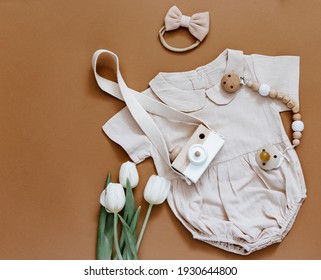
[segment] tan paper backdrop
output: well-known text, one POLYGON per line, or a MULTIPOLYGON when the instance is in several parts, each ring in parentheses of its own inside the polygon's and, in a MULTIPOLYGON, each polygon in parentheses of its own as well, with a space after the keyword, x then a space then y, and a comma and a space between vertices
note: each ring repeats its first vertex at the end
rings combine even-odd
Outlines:
MULTIPOLYGON (((99 208, 99 197, 108 171, 117 182, 120 164, 129 159, 125 152, 102 133, 101 126, 125 105, 102 93, 96 85, 91 68, 91 58, 94 51, 100 48, 110 49, 119 55, 123 74, 129 86, 141 91, 148 86, 148 81, 160 71, 181 71, 190 70, 211 61, 226 48, 241 49, 247 54, 256 53, 271 55, 299 55, 301 59, 300 94, 301 108, 306 126, 302 145, 296 148, 302 163, 308 189, 308 196, 291 231, 282 243, 244 257, 234 255, 193 239, 173 215, 166 203, 154 208, 139 254, 140 259, 321 259, 320 144, 321 95, 320 90, 321 75, 319 68, 321 64, 321 1, 278 0, 264 1, 235 1, 229 0, 205 1, 87 0, 70 1, 62 0, 0 0, 0 242, 0 259, 94 259, 99 208), (210 11, 210 33, 202 44, 195 50, 182 54, 171 53, 162 47, 158 39, 158 33, 168 9, 175 4, 187 15, 201 11, 210 11)), ((147 206, 141 196, 146 181, 155 171, 151 159, 137 166, 140 173, 140 184, 134 191, 138 204, 142 205, 142 216, 146 214, 147 206)), ((168 41, 179 46, 186 45, 194 41, 185 29, 172 34, 167 34, 168 41)), ((285 125, 289 131, 290 115, 285 114, 285 125)))

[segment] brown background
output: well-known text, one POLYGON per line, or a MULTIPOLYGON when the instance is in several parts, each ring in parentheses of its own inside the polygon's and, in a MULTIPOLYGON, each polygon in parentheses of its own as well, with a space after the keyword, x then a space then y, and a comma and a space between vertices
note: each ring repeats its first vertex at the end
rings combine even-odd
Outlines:
MULTIPOLYGON (((167 204, 154 207, 139 254, 141 259, 321 259, 320 146, 321 18, 321 1, 278 0, 264 1, 235 1, 229 0, 207 1, 85 0, 72 1, 60 0, 0 0, 0 232, 0 259, 94 259, 100 194, 108 171, 112 173, 114 181, 118 181, 118 171, 121 163, 129 159, 125 152, 102 133, 101 126, 124 106, 121 102, 101 92, 95 82, 91 67, 91 57, 96 49, 105 48, 116 52, 121 60, 121 68, 128 85, 140 91, 146 89, 149 80, 161 71, 179 71, 190 70, 211 61, 226 48, 241 49, 247 54, 256 53, 271 55, 300 55, 301 61, 300 94, 301 108, 306 126, 303 143, 297 149, 303 168, 308 188, 308 196, 291 231, 282 243, 244 257, 234 255, 193 239, 173 215, 167 204), (195 50, 182 54, 171 53, 162 47, 158 39, 158 31, 162 25, 167 10, 175 4, 187 15, 208 10, 210 14, 210 33, 202 44, 195 50)), ((142 217, 146 213, 147 205, 142 199, 142 191, 149 176, 155 172, 151 159, 137 166, 140 173, 140 185, 134 190, 138 205, 142 205, 142 217)), ((168 42, 181 46, 189 44, 193 41, 185 29, 167 35, 168 42)), ((291 116, 285 115, 285 126, 289 128, 291 116)))

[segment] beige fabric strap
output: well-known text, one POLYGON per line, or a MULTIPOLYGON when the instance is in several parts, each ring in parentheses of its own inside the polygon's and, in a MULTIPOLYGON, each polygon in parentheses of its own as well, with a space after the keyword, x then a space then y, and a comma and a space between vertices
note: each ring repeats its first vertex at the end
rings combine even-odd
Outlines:
MULTIPOLYGON (((202 124, 208 127, 203 121, 197 118, 181 112, 160 102, 138 92, 126 86, 126 90, 128 94, 132 94, 144 109, 150 113, 157 115, 162 116, 170 120, 193 124, 197 125, 202 124)), ((119 58, 113 53, 107 50, 97 50, 94 54, 92 64, 96 80, 99 87, 105 92, 123 101, 125 101, 119 85, 118 83, 112 81, 102 77, 97 73, 96 67, 97 61, 99 57, 102 53, 106 53, 111 56, 119 58)))
POLYGON ((170 120, 183 122, 197 125, 202 124, 208 127, 204 122, 199 119, 178 111, 160 102, 138 92, 132 89, 128 88, 121 74, 119 66, 119 60, 116 54, 107 50, 98 50, 93 54, 92 65, 96 80, 100 88, 105 92, 125 102, 130 112, 137 123, 145 134, 153 144, 167 165, 176 173, 182 175, 176 172, 171 166, 167 145, 161 132, 151 117, 147 112, 162 116, 170 120), (97 61, 99 56, 104 53, 112 57, 116 65, 117 77, 118 83, 109 80, 100 76, 97 72, 97 61))

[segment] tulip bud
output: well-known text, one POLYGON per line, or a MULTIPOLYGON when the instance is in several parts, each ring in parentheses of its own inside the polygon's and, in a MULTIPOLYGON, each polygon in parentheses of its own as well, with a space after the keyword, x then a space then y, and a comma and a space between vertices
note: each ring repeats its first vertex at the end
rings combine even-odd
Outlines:
POLYGON ((121 166, 119 174, 119 180, 121 185, 125 188, 126 188, 127 180, 128 179, 132 188, 135 188, 138 184, 139 178, 137 169, 135 163, 127 161, 128 162, 123 163, 121 166))
POLYGON ((163 203, 167 197, 170 189, 170 182, 164 178, 159 176, 153 175, 152 175, 149 179, 144 190, 144 198, 149 204, 153 205, 157 205, 163 203))
POLYGON ((120 212, 123 208, 125 204, 125 193, 122 185, 117 183, 109 183, 106 188, 102 193, 100 197, 100 203, 105 207, 107 211, 114 213, 116 213, 120 212))

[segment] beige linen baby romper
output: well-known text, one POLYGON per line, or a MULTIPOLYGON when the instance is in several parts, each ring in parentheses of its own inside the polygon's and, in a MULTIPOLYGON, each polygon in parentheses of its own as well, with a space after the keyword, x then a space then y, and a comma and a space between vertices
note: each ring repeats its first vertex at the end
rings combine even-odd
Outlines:
MULTIPOLYGON (((155 148, 131 116, 126 107, 109 120, 103 127, 104 132, 114 141, 123 147, 134 162, 139 163, 148 157, 152 157, 159 175, 167 177, 172 183, 168 201, 170 207, 175 215, 191 233, 193 237, 225 250, 244 255, 281 241, 290 229, 306 194, 306 188, 299 160, 284 130, 279 113, 288 109, 286 105, 278 100, 260 96, 244 85, 234 94, 225 93, 220 86, 220 81, 224 73, 232 71, 250 80, 268 84, 272 87, 286 93, 298 103, 299 57, 293 56, 282 56, 244 55, 242 51, 226 49, 214 61, 193 71, 174 73, 160 73, 149 83, 150 87, 142 93, 181 111, 199 118, 224 137, 226 143, 196 184, 188 185, 186 181, 173 172, 168 173, 166 164, 155 148), (261 169, 255 161, 256 152, 264 145, 273 145, 281 152, 285 152, 285 159, 279 168, 267 171, 261 169)), ((178 146, 183 147, 197 127, 192 125, 168 120, 156 115, 151 115, 163 134, 170 152, 178 146)))

